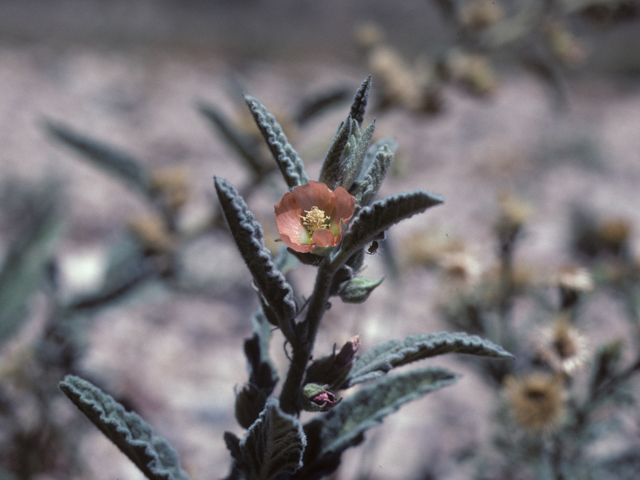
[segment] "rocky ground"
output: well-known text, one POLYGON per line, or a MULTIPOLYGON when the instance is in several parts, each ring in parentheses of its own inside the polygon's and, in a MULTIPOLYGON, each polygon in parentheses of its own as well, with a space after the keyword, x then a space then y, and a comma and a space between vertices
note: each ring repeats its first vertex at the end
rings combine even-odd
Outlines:
MULTIPOLYGON (((577 203, 601 215, 623 218, 632 225, 640 225, 640 146, 637 130, 640 123, 640 85, 636 82, 589 78, 570 84, 568 112, 553 112, 544 87, 526 75, 505 76, 492 99, 477 99, 455 90, 445 90, 446 111, 433 118, 396 110, 376 113, 378 134, 397 138, 400 145, 396 169, 384 185, 382 195, 423 187, 446 198, 446 204, 397 226, 391 238, 398 260, 405 266, 411 233, 428 229, 462 241, 485 268, 492 268, 495 248, 491 233, 499 194, 513 192, 531 204, 534 212, 516 259, 532 267, 541 279, 573 261, 567 249, 569 211, 577 203)), ((119 237, 130 217, 147 213, 147 207, 130 191, 45 135, 43 119, 53 120, 129 151, 150 167, 184 164, 190 171, 191 199, 183 215, 184 223, 195 222, 210 206, 213 174, 241 185, 248 178, 232 153, 198 113, 194 102, 204 100, 239 118, 244 107, 228 88, 229 61, 193 53, 142 48, 128 51, 72 47, 57 49, 43 45, 0 46, 0 180, 37 183, 54 178, 62 183, 66 199, 66 232, 59 256, 65 288, 78 290, 99 280, 107 244, 119 237)), ((241 433, 232 418, 233 389, 245 379, 241 342, 250 332, 249 315, 256 303, 242 304, 249 280, 241 260, 222 231, 195 243, 186 258, 197 276, 210 279, 210 294, 195 297, 151 289, 133 301, 102 313, 94 323, 84 367, 107 384, 113 393, 129 396, 138 411, 178 448, 185 468, 195 480, 220 478, 228 471, 228 457, 221 435, 226 429, 241 433), (235 287, 244 285, 241 295, 232 293, 235 287)), ((492 405, 488 389, 454 357, 429 361, 467 373, 458 384, 410 405, 369 435, 369 442, 360 452, 351 452, 339 478, 355 478, 360 464, 369 464, 371 479, 412 478, 426 465, 434 465, 444 479, 465 478, 465 469, 456 469, 445 459, 448 453, 471 448, 489 433, 492 405)), ((319 339, 321 350, 360 332, 364 349, 383 339, 443 329, 434 308, 444 295, 439 279, 423 269, 403 267, 399 279, 386 281, 363 306, 333 305, 319 339)), ((239 66, 246 90, 277 114, 290 115, 300 98, 335 85, 351 85, 354 91, 368 73, 365 68, 307 61, 264 63, 256 61, 239 66)), ((82 450, 95 480, 142 478, 133 465, 95 430, 90 429, 82 450)), ((348 105, 343 106, 293 133, 291 141, 307 162, 312 179, 317 174, 324 151, 348 105)), ((279 198, 276 188, 251 198, 250 205, 273 238, 272 206, 279 198)), ((595 326, 609 315, 606 303, 588 310, 586 322, 595 326)), ((368 258, 367 277, 385 271, 380 254, 368 258)), ((280 335, 275 334, 272 351, 279 366, 284 366, 280 335)), ((294 278, 303 290, 309 286, 312 271, 304 269, 294 278)), ((0 235, 5 246, 12 234, 9 228, 0 235)))

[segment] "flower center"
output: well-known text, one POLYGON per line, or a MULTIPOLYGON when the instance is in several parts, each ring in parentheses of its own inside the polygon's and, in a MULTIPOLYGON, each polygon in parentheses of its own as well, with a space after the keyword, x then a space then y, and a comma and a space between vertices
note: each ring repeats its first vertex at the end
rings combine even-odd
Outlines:
POLYGON ((311 235, 318 229, 329 229, 330 217, 326 215, 324 211, 319 209, 317 206, 313 206, 311 210, 307 211, 305 216, 301 216, 302 223, 307 229, 311 235))

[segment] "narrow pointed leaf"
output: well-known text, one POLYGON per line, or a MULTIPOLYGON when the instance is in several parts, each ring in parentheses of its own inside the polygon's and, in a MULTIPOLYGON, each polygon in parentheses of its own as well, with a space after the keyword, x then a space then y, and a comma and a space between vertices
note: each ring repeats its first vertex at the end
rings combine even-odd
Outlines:
POLYGON ((305 172, 303 163, 297 153, 289 143, 282 129, 273 116, 260 101, 250 96, 245 95, 245 100, 261 133, 267 144, 289 188, 293 188, 308 182, 309 178, 305 172))
POLYGON ((379 151, 386 145, 389 150, 395 155, 398 148, 398 142, 392 138, 383 138, 370 145, 366 152, 358 177, 356 179, 358 183, 362 182, 369 171, 379 151))
POLYGON ((349 232, 345 237, 338 255, 343 259, 349 257, 375 239, 375 237, 393 225, 416 214, 420 213, 431 207, 441 204, 444 200, 441 196, 432 194, 426 191, 421 190, 395 195, 374 203, 369 206, 362 208, 350 226, 349 232))
POLYGON ((392 369, 423 359, 448 353, 457 353, 496 358, 514 358, 511 354, 498 345, 488 340, 461 332, 451 333, 443 331, 429 334, 411 335, 402 340, 392 340, 376 345, 356 361, 345 383, 345 388, 381 377, 392 369))
POLYGON ((305 467, 295 478, 308 478, 302 475, 307 472, 312 473, 317 469, 316 464, 330 463, 329 458, 339 456, 344 450, 361 442, 363 434, 369 429, 382 423, 386 416, 395 412, 403 405, 457 381, 457 375, 441 368, 424 368, 386 377, 380 381, 362 388, 344 399, 331 410, 320 418, 314 420, 305 425, 310 445, 320 445, 315 452, 310 450, 309 454, 315 454, 313 458, 305 458, 305 467))
POLYGON ((369 149, 371 140, 374 132, 376 123, 375 119, 362 133, 358 141, 357 147, 351 156, 346 160, 341 177, 341 186, 348 190, 350 189, 353 183, 358 177, 363 165, 367 150, 369 149))
POLYGON ((93 423, 151 480, 188 480, 187 476, 180 468, 177 454, 166 440, 155 435, 149 425, 134 412, 126 412, 124 408, 109 395, 90 383, 76 376, 68 375, 59 385, 61 389, 84 415, 93 423))
POLYGON ((282 273, 276 267, 272 260, 269 249, 265 246, 262 228, 248 208, 244 200, 230 183, 223 179, 215 178, 215 186, 222 209, 232 235, 257 287, 264 299, 280 321, 280 326, 287 336, 289 323, 294 317, 297 312, 297 307, 292 289, 282 273))
POLYGON ((270 398, 259 418, 249 429, 240 446, 246 466, 248 477, 253 480, 270 480, 283 473, 293 473, 302 466, 302 458, 306 443, 306 438, 299 420, 292 416, 281 411, 277 399, 270 398))
POLYGON ((323 162, 319 176, 319 181, 327 185, 333 191, 340 183, 340 174, 342 166, 341 161, 343 158, 343 152, 350 138, 353 124, 348 118, 347 121, 341 123, 336 134, 333 139, 323 162))
POLYGON ((136 189, 147 195, 151 195, 149 175, 146 169, 134 158, 130 155, 105 144, 85 136, 78 134, 67 128, 50 122, 46 123, 47 128, 52 135, 82 154, 87 159, 106 171, 120 178, 136 189))
POLYGON ((261 175, 269 171, 270 169, 265 160, 262 153, 253 137, 234 126, 218 109, 211 105, 200 103, 198 106, 199 111, 215 126, 218 132, 222 134, 227 143, 236 150, 255 174, 261 175))
POLYGON ((364 206, 368 205, 374 200, 387 173, 394 157, 393 153, 385 143, 380 149, 375 156, 364 177, 359 183, 354 193, 357 203, 364 206))
POLYGON ((370 74, 363 82, 359 88, 356 94, 352 104, 349 116, 353 119, 357 121, 360 126, 362 125, 368 100, 370 90, 372 81, 372 77, 370 74))

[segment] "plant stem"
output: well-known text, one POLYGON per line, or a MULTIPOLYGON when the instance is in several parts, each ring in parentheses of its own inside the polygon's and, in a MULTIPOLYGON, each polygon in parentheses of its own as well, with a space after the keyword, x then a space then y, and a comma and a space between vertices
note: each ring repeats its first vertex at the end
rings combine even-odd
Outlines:
POLYGON ((307 313, 303 326, 304 338, 301 345, 293 345, 293 355, 285 381, 280 398, 280 406, 285 413, 298 414, 301 408, 301 402, 299 396, 307 364, 311 356, 316 337, 323 315, 327 308, 331 284, 335 273, 337 271, 336 262, 330 262, 325 258, 318 268, 314 289, 308 306, 307 313))

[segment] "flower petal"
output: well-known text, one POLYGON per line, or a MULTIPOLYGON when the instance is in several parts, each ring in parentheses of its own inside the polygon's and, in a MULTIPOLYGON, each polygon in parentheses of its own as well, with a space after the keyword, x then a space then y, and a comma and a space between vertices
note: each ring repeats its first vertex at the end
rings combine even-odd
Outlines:
POLYGON ((339 238, 335 236, 331 230, 325 229, 317 229, 313 234, 312 241, 313 245, 316 245, 324 247, 329 246, 335 246, 339 243, 339 238))
POLYGON ((335 198, 334 193, 330 190, 328 186, 323 183, 310 180, 307 184, 297 187, 291 192, 294 196, 301 209, 305 212, 309 211, 315 206, 322 210, 327 214, 333 210, 335 203, 335 198))
POLYGON ((292 241, 288 235, 280 233, 280 237, 287 246, 293 250, 298 252, 305 253, 312 251, 314 246, 312 243, 305 244, 292 241))
POLYGON ((335 196, 335 209, 332 213, 331 219, 331 223, 338 225, 341 219, 345 223, 349 222, 353 215, 355 210, 355 197, 349 194, 347 190, 342 187, 338 186, 333 193, 335 196))
POLYGON ((281 235, 286 235, 294 239, 299 239, 302 235, 307 233, 306 228, 302 225, 301 220, 302 209, 300 207, 294 195, 289 192, 284 195, 281 201, 275 205, 274 210, 277 228, 281 235))

